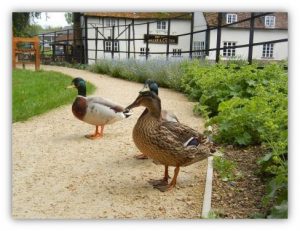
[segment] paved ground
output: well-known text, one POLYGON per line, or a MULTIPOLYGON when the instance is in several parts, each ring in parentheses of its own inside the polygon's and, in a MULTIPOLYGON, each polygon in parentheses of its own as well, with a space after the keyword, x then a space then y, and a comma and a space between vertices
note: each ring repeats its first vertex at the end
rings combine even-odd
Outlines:
MULTIPOLYGON (((132 129, 143 109, 141 108, 134 109, 134 115, 127 119, 106 127, 104 139, 93 141, 86 139, 84 135, 94 131, 94 127, 77 120, 71 113, 71 104, 56 109, 42 115, 34 117, 25 122, 13 123, 12 156, 13 163, 12 176, 13 189, 12 206, 12 213, 14 218, 40 218, 71 219, 128 218, 138 219, 159 218, 199 218, 201 213, 206 171, 207 160, 181 169, 178 179, 177 189, 164 193, 154 189, 148 184, 147 180, 161 178, 163 174, 163 166, 154 165, 151 160, 137 160, 132 157, 139 152, 133 142, 131 137, 132 129)), ((108 98, 125 106, 131 103, 136 97, 143 85, 85 71, 61 67, 43 66, 42 69, 59 71, 75 77, 80 76, 96 85, 97 89, 94 94, 108 98)), ((203 130, 203 121, 192 113, 193 103, 189 102, 184 95, 168 89, 160 89, 160 96, 162 100, 162 107, 174 112, 182 122, 200 131, 203 130)))

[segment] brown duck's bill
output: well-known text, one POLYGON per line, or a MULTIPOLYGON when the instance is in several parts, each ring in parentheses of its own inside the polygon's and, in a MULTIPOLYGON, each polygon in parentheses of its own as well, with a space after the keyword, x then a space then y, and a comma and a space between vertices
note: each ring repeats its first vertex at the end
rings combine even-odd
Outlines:
POLYGON ((129 111, 133 108, 140 106, 138 102, 138 100, 140 96, 141 95, 139 95, 132 104, 131 104, 125 108, 125 111, 129 111))
POLYGON ((137 105, 135 100, 133 103, 128 106, 124 109, 125 112, 129 112, 131 109, 139 106, 138 103, 137 105))

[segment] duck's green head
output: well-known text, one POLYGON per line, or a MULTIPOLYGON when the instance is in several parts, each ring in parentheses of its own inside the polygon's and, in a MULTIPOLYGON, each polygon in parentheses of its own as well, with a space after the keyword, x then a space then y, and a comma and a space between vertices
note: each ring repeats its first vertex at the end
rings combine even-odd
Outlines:
POLYGON ((153 92, 157 95, 158 95, 158 88, 159 88, 157 83, 156 82, 156 81, 149 79, 145 81, 144 87, 142 91, 144 91, 149 90, 153 92))
POLYGON ((86 96, 86 85, 85 80, 79 77, 77 77, 73 79, 70 86, 66 87, 69 88, 77 88, 78 92, 78 95, 85 96, 86 96))

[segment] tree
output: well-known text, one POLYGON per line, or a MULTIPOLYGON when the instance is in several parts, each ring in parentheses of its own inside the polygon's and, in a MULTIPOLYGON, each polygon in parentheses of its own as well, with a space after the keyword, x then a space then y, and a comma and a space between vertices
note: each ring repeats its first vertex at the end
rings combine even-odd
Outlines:
POLYGON ((73 23, 73 13, 69 12, 66 12, 64 15, 66 20, 69 25, 72 25, 73 23))
POLYGON ((27 28, 27 33, 30 37, 32 36, 36 36, 36 35, 44 32, 44 29, 42 28, 43 27, 37 24, 32 24, 34 25, 28 25, 27 28))
POLYGON ((29 36, 33 36, 28 33, 28 28, 30 25, 30 19, 40 17, 41 12, 13 12, 12 16, 13 28, 13 36, 24 37, 29 36))

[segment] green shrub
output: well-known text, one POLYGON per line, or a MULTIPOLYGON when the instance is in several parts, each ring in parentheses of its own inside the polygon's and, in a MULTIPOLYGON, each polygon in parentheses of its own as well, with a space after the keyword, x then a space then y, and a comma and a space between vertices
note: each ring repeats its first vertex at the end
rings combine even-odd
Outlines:
POLYGON ((257 162, 261 165, 261 172, 268 180, 267 194, 264 198, 264 203, 273 206, 269 213, 269 218, 279 217, 277 218, 287 217, 287 190, 288 180, 287 176, 288 168, 287 156, 288 150, 288 81, 287 74, 283 67, 283 64, 266 64, 263 69, 257 69, 257 65, 242 65, 230 64, 226 65, 222 64, 214 66, 204 66, 196 62, 182 64, 184 74, 181 82, 183 91, 187 93, 191 98, 199 102, 195 107, 194 111, 207 118, 207 125, 213 125, 217 127, 217 132, 213 138, 216 142, 228 144, 232 144, 245 146, 255 144, 263 144, 266 150, 266 154, 257 162))

